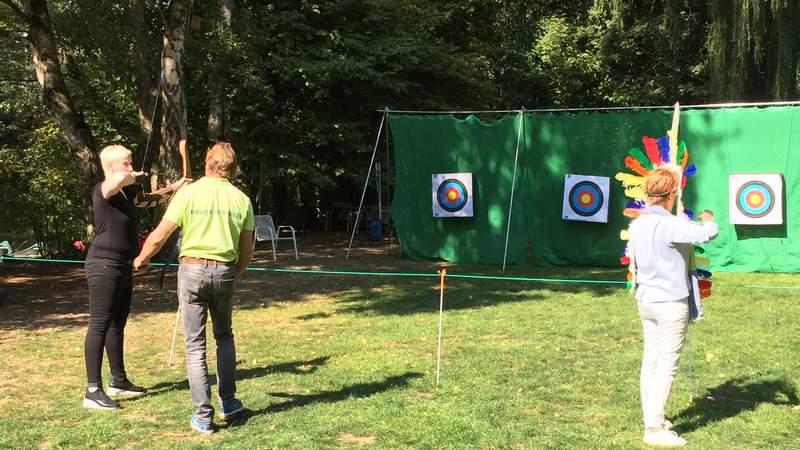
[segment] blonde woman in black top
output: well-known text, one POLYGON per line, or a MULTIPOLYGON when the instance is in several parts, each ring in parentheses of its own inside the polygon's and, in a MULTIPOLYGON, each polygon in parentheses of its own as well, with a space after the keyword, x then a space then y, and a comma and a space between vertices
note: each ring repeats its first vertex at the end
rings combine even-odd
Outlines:
POLYGON ((83 407, 110 410, 119 408, 119 403, 111 398, 134 398, 145 394, 146 390, 134 384, 129 380, 125 371, 123 353, 124 330, 130 309, 132 293, 132 261, 137 253, 137 238, 140 215, 140 208, 152 206, 165 202, 178 189, 190 180, 184 179, 149 194, 144 194, 138 186, 134 185, 136 178, 144 173, 133 171, 131 152, 121 145, 110 145, 101 150, 100 157, 105 179, 94 187, 92 196, 95 221, 95 236, 90 246, 85 265, 88 283, 90 316, 85 342, 85 359, 87 375, 87 389, 84 395, 83 407), (111 375, 108 393, 104 392, 101 375, 101 367, 104 347, 108 357, 111 375))

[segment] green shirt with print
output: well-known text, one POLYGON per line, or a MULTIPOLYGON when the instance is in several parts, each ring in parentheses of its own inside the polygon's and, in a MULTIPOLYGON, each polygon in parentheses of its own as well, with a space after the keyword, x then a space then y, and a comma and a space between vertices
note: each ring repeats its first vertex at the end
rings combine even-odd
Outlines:
POLYGON ((167 208, 164 218, 182 227, 182 233, 179 255, 183 257, 203 258, 225 262, 232 262, 238 259, 238 249, 240 236, 243 230, 254 230, 253 209, 249 198, 241 191, 224 178, 203 177, 198 181, 183 187, 177 192, 167 208))

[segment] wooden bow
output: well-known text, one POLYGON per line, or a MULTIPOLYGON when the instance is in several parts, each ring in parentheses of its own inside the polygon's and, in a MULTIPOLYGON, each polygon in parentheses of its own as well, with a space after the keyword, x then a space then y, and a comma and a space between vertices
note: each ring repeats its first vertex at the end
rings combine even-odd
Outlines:
POLYGON ((191 166, 190 166, 188 149, 186 145, 187 134, 186 127, 186 122, 182 117, 178 117, 177 113, 178 109, 177 103, 175 102, 174 95, 167 85, 164 72, 162 72, 160 81, 161 85, 161 90, 166 100, 169 104, 169 108, 172 116, 179 128, 180 138, 178 145, 178 150, 181 160, 183 178, 191 178, 191 166))
MULTIPOLYGON (((168 102, 172 117, 178 126, 180 135, 180 140, 178 144, 178 152, 181 158, 182 174, 182 178, 191 178, 191 168, 189 160, 189 156, 186 139, 187 141, 186 120, 182 117, 178 117, 177 113, 178 109, 177 103, 174 98, 174 93, 169 89, 164 72, 162 70, 160 82, 160 87, 166 102, 168 102)), ((163 283, 165 276, 170 264, 177 257, 180 238, 179 235, 175 240, 168 257, 165 261, 165 265, 162 268, 159 278, 159 288, 163 288, 163 283)))

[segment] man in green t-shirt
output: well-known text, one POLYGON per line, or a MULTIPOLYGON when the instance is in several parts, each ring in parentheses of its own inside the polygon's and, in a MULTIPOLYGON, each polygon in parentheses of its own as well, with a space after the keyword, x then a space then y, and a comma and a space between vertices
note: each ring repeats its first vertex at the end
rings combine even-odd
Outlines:
POLYGON ((178 227, 183 228, 179 253, 178 294, 183 320, 187 370, 192 400, 197 409, 190 422, 192 428, 202 433, 213 433, 215 429, 213 422, 214 409, 210 400, 211 395, 206 358, 206 319, 210 310, 216 347, 218 390, 221 420, 231 420, 243 410, 242 402, 235 398, 235 348, 231 322, 234 279, 249 263, 252 257, 254 223, 252 206, 248 197, 228 181, 236 169, 236 155, 230 143, 219 142, 207 151, 205 162, 205 176, 198 181, 181 189, 174 197, 160 223, 148 237, 139 256, 133 261, 134 269, 138 270, 148 264, 150 259, 178 227))

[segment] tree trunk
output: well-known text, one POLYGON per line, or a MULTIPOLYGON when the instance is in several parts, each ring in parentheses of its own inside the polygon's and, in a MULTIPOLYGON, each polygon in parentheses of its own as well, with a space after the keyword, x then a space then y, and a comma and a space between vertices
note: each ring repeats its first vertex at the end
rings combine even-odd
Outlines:
POLYGON ((141 131, 138 141, 138 149, 135 167, 151 173, 150 189, 157 189, 157 171, 151 169, 152 163, 158 156, 158 149, 160 145, 160 116, 158 112, 162 111, 159 93, 159 79, 158 66, 160 62, 158 58, 148 58, 155 52, 152 44, 147 37, 145 0, 135 0, 130 11, 133 38, 135 43, 134 56, 138 70, 136 76, 136 99, 138 111, 138 119, 141 131))
POLYGON ((44 103, 53 115, 54 119, 65 139, 78 175, 85 189, 85 214, 87 225, 92 223, 91 204, 91 190, 99 179, 99 167, 95 142, 90 129, 76 109, 66 87, 61 69, 59 65, 57 48, 51 24, 46 0, 26 0, 22 2, 24 18, 28 26, 28 43, 30 48, 38 82, 42 90, 44 103))
POLYGON ((178 179, 181 173, 177 145, 178 141, 184 137, 187 119, 185 91, 183 89, 183 77, 182 58, 184 51, 185 36, 193 4, 193 0, 174 0, 170 3, 166 16, 165 31, 163 39, 163 53, 161 59, 161 68, 164 79, 162 86, 162 100, 164 104, 161 127, 161 139, 159 155, 159 166, 161 170, 158 176, 160 183, 178 179))
MULTIPOLYGON (((213 92, 209 101, 209 112, 207 128, 207 136, 209 141, 215 142, 227 139, 228 120, 226 112, 226 102, 227 78, 226 73, 227 65, 221 61, 221 55, 211 55, 212 67, 211 81, 213 92)), ((234 6, 234 0, 220 0, 221 30, 222 34, 230 33, 234 6)))

